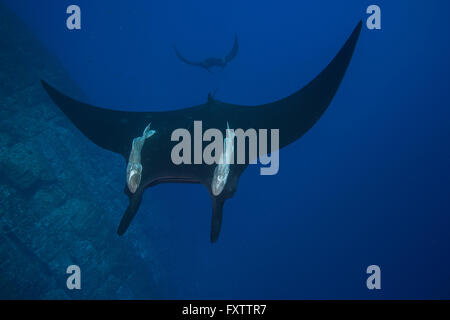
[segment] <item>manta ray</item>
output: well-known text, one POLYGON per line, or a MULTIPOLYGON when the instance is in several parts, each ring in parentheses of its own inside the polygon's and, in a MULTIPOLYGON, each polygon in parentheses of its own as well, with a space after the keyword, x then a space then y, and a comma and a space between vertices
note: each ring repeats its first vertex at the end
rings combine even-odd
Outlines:
POLYGON ((178 58, 183 62, 187 64, 200 67, 205 69, 212 74, 212 67, 218 67, 223 68, 231 61, 235 58, 239 50, 238 39, 237 35, 235 33, 235 38, 233 47, 229 53, 223 58, 217 58, 211 57, 199 62, 195 62, 187 59, 178 51, 176 47, 173 48, 178 58))
MULTIPOLYGON (((145 190, 160 183, 195 183, 204 185, 209 192, 212 202, 212 217, 210 238, 211 242, 217 241, 220 232, 225 201, 233 196, 236 191, 239 179, 249 164, 210 165, 206 164, 174 164, 171 159, 171 151, 175 143, 171 139, 171 133, 178 128, 184 128, 193 134, 194 121, 202 121, 203 128, 222 128, 225 133, 228 125, 245 130, 251 128, 279 128, 279 149, 287 146, 301 137, 312 128, 329 106, 341 83, 351 60, 362 28, 361 20, 355 28, 341 49, 324 70, 303 88, 289 96, 277 101, 257 106, 246 106, 231 104, 209 98, 204 104, 179 110, 158 112, 128 112, 96 107, 70 98, 42 80, 43 87, 54 102, 79 130, 91 141, 100 147, 123 156, 128 163, 127 168, 124 172, 125 192, 129 199, 129 204, 121 220, 117 231, 120 236, 124 234, 138 210, 145 190)), ((228 143, 234 138, 227 135, 226 149, 232 149, 228 143)))

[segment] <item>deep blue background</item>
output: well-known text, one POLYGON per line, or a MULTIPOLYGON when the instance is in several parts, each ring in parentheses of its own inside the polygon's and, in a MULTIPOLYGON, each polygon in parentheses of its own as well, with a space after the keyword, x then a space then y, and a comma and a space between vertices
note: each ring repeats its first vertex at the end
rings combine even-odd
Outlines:
MULTIPOLYGON (((450 298, 450 110, 449 72, 450 43, 449 1, 386 1, 376 0, 382 11, 382 31, 363 30, 354 58, 335 100, 318 124, 300 140, 280 152, 280 173, 275 176, 259 176, 258 167, 250 167, 242 176, 235 197, 226 203, 222 233, 217 244, 209 244, 211 204, 207 193, 202 186, 167 184, 147 191, 139 215, 151 215, 153 210, 161 210, 168 219, 155 222, 169 235, 151 245, 168 247, 163 265, 169 270, 171 291, 174 298, 450 298), (382 272, 382 291, 367 291, 365 269, 372 264, 380 265, 382 272), (178 201, 167 201, 176 194, 178 201)), ((174 1, 2 0, 26 20, 46 46, 61 60, 92 104, 130 110, 164 110, 191 106, 205 102, 208 92, 218 89, 216 98, 231 103, 255 105, 279 99, 302 87, 329 63, 359 20, 367 17, 365 10, 372 1, 210 1, 174 1), (187 56, 193 59, 224 55, 231 48, 235 31, 240 41, 240 54, 225 70, 212 75, 203 70, 182 64, 172 50, 174 43, 187 56), (82 31, 70 31, 65 28, 66 7, 77 3, 82 9, 82 31)), ((124 168, 117 168, 119 174, 124 174, 124 168)))

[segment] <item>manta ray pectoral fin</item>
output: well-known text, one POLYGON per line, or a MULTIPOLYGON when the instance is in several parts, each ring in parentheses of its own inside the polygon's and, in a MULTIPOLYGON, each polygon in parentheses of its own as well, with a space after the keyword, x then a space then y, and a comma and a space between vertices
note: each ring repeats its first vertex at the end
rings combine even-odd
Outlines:
POLYGON ((142 200, 144 189, 142 188, 138 189, 136 193, 132 194, 129 192, 127 187, 125 188, 125 192, 129 197, 129 201, 130 201, 129 205, 120 222, 117 232, 119 236, 122 236, 127 230, 131 222, 135 216, 140 206, 140 204, 142 200))
POLYGON ((59 108, 84 135, 94 143, 100 147, 119 154, 127 158, 130 148, 131 142, 134 137, 142 134, 142 127, 146 121, 145 117, 140 112, 134 112, 120 111, 96 107, 85 103, 80 102, 65 95, 57 90, 46 82, 41 80, 43 87, 53 101, 59 108))
POLYGON ((211 228, 210 241, 213 243, 217 241, 220 234, 221 227, 222 223, 223 210, 224 202, 226 200, 215 198, 217 197, 213 197, 212 200, 212 213, 211 228))
POLYGON ((230 110, 227 119, 234 122, 231 124, 236 128, 274 128, 279 129, 280 134, 279 139, 279 147, 282 148, 299 139, 314 126, 330 105, 344 77, 348 68, 361 32, 363 23, 359 21, 350 36, 337 54, 326 67, 311 81, 306 86, 287 97, 267 104, 252 107, 222 103, 221 106, 222 109, 230 110))
POLYGON ((195 66, 201 66, 201 62, 192 61, 185 58, 178 50, 174 45, 174 50, 179 60, 187 64, 195 66))
POLYGON ((237 56, 239 49, 238 39, 237 34, 235 34, 235 38, 233 47, 230 52, 229 52, 225 58, 225 64, 229 63, 231 61, 237 56))

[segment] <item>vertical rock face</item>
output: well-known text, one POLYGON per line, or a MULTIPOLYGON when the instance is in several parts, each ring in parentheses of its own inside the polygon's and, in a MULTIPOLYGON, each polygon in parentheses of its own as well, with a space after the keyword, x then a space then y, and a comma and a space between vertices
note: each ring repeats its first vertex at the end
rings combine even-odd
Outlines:
POLYGON ((0 93, 0 299, 70 299, 165 298, 166 292, 165 278, 147 234, 152 232, 136 222, 126 236, 119 238, 116 234, 117 225, 127 204, 123 191, 125 180, 125 161, 119 157, 96 147, 80 134, 51 102, 40 85, 40 79, 44 79, 74 96, 82 99, 82 94, 69 79, 55 58, 50 55, 37 43, 28 29, 14 14, 0 4, 0 93), (68 290, 66 286, 66 268, 73 264, 81 267, 81 290, 68 290))

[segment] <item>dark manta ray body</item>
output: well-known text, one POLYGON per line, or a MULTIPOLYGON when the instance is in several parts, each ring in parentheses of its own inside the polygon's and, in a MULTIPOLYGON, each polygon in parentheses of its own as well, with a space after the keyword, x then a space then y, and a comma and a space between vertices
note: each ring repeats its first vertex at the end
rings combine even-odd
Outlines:
POLYGON ((164 182, 202 183, 208 190, 212 199, 212 218, 211 241, 217 241, 220 232, 224 202, 235 193, 240 176, 246 168, 248 164, 231 164, 228 178, 222 192, 218 196, 214 196, 211 185, 216 165, 198 164, 185 164, 175 165, 171 159, 171 151, 176 142, 171 141, 171 134, 175 129, 185 128, 193 135, 194 121, 202 121, 203 131, 212 128, 222 128, 224 133, 228 122, 232 128, 240 128, 244 130, 251 128, 279 128, 279 147, 281 148, 295 141, 305 134, 319 119, 331 102, 342 80, 350 62, 363 24, 360 22, 339 52, 331 62, 318 76, 302 89, 288 97, 278 101, 259 106, 243 106, 228 104, 210 98, 206 104, 180 110, 163 112, 134 112, 118 111, 100 108, 76 101, 64 95, 43 81, 43 86, 52 99, 82 133, 98 146, 122 155, 128 160, 136 137, 141 137, 143 130, 153 129, 145 143, 141 147, 142 179, 133 194, 126 185, 125 192, 129 198, 129 205, 119 225, 118 234, 123 235, 138 210, 145 189, 164 182))
POLYGON ((231 61, 235 58, 238 52, 239 48, 237 35, 235 35, 234 45, 231 51, 223 58, 213 58, 215 57, 208 58, 202 61, 198 62, 191 61, 187 59, 178 51, 176 47, 174 49, 177 56, 181 61, 187 64, 200 67, 205 69, 210 72, 213 67, 219 67, 223 68, 231 61))

